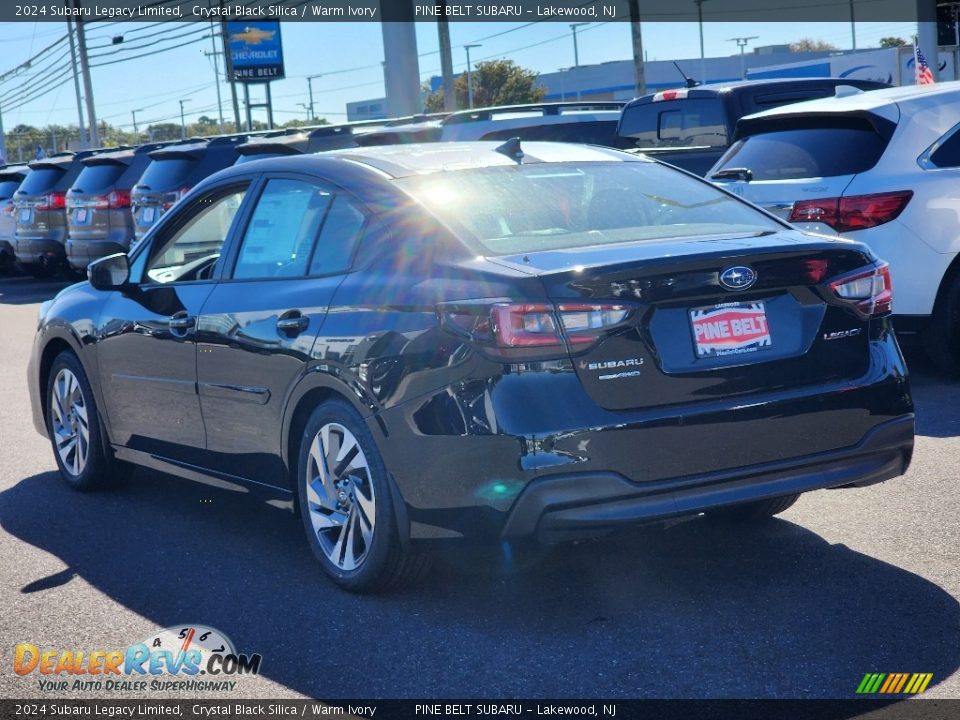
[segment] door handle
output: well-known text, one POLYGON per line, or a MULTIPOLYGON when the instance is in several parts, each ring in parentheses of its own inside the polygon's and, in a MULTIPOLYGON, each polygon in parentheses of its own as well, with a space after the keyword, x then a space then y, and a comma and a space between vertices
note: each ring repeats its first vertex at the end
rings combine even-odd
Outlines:
POLYGON ((303 315, 297 310, 293 310, 285 313, 278 319, 276 325, 278 332, 290 337, 294 337, 306 330, 309 325, 309 318, 303 315))
POLYGON ((187 315, 186 312, 179 312, 169 318, 168 323, 171 330, 185 331, 193 328, 196 324, 196 317, 187 315))

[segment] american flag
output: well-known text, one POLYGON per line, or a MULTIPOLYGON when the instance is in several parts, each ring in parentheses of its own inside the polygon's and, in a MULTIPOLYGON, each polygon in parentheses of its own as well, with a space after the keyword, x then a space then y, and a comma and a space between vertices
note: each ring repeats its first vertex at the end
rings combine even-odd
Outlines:
POLYGON ((923 85, 934 84, 934 78, 929 66, 922 52, 917 44, 914 45, 915 55, 915 76, 917 85, 923 85))

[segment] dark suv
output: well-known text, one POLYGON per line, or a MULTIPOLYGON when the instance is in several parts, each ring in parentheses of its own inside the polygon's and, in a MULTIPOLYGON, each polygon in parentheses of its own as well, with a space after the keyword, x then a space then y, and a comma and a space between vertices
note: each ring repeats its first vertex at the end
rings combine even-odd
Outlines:
POLYGON ((30 171, 28 165, 0 165, 0 274, 8 272, 13 267, 15 260, 15 241, 16 223, 13 199, 14 194, 26 176, 30 171))
POLYGON ((133 219, 130 210, 132 189, 150 162, 149 153, 170 143, 151 143, 137 148, 97 154, 82 160, 84 167, 66 194, 68 230, 68 238, 65 244, 67 262, 73 269, 82 270, 93 260, 113 253, 127 251, 134 236, 133 219))
POLYGON ((169 145, 149 153, 151 161, 132 190, 131 199, 135 241, 139 241, 161 216, 196 184, 211 174, 233 164, 238 156, 238 148, 249 139, 249 135, 242 134, 195 140, 169 145))
POLYGON ((730 145, 737 122, 741 117, 778 106, 845 93, 871 90, 890 86, 880 82, 845 78, 750 80, 661 91, 634 99, 623 108, 616 134, 615 147, 639 151, 702 176, 717 162, 730 145))
POLYGON ((241 164, 266 157, 311 153, 357 147, 358 143, 357 138, 372 131, 380 125, 367 122, 338 125, 329 125, 261 136, 252 138, 238 147, 239 156, 234 164, 241 164))
POLYGON ((35 426, 48 437, 63 480, 81 490, 115 479, 132 463, 293 504, 316 556, 333 581, 352 590, 375 590, 417 575, 429 544, 467 539, 511 546, 602 535, 637 522, 707 512, 743 523, 782 512, 809 490, 877 483, 904 473, 912 455, 914 418, 906 367, 888 320, 892 299, 888 268, 862 244, 803 233, 709 183, 647 158, 598 147, 507 141, 376 147, 260 160, 227 169, 195 187, 133 251, 92 262, 89 277, 42 306, 28 374, 35 426))
POLYGON ((14 195, 16 227, 16 257, 20 265, 29 273, 39 277, 53 274, 66 260, 65 244, 67 237, 66 193, 83 169, 82 160, 96 154, 102 150, 86 150, 75 153, 61 153, 30 163, 31 172, 24 180, 14 195))

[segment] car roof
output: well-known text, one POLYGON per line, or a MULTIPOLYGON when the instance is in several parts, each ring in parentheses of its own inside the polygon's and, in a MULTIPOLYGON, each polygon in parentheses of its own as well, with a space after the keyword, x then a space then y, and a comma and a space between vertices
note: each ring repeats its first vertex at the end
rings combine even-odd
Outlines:
MULTIPOLYGON (((516 165, 516 161, 497 149, 505 144, 501 141, 476 141, 470 142, 426 143, 399 145, 361 147, 317 153, 317 157, 337 157, 367 166, 395 178, 436 173, 445 171, 516 165)), ((521 146, 524 164, 539 163, 624 161, 635 161, 641 158, 608 148, 553 142, 523 142, 521 146)))
POLYGON ((626 107, 642 105, 664 99, 690 99, 714 97, 720 95, 745 93, 754 89, 765 90, 777 89, 790 90, 800 90, 828 85, 850 85, 856 87, 870 87, 883 88, 882 83, 851 78, 823 77, 811 77, 809 78, 766 78, 747 80, 738 80, 704 84, 691 87, 684 87, 680 84, 675 88, 647 94, 630 101, 626 107))
POLYGON ((914 85, 879 89, 857 94, 840 97, 821 98, 777 107, 747 116, 748 120, 781 116, 803 115, 813 113, 838 113, 872 111, 896 105, 902 105, 927 98, 953 94, 960 100, 960 81, 951 81, 930 85, 914 85))

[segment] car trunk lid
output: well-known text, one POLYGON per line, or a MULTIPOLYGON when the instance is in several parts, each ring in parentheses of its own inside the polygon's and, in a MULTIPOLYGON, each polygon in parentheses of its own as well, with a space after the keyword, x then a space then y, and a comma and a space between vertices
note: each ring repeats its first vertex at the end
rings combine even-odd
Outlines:
POLYGON ((538 274, 566 329, 577 374, 590 395, 602 407, 613 410, 661 407, 859 377, 867 368, 867 320, 826 289, 825 282, 874 262, 862 245, 820 239, 787 231, 746 236, 720 236, 550 251, 498 258, 494 261, 538 274), (579 346, 568 323, 587 328, 591 309, 604 308, 614 323, 579 346))

